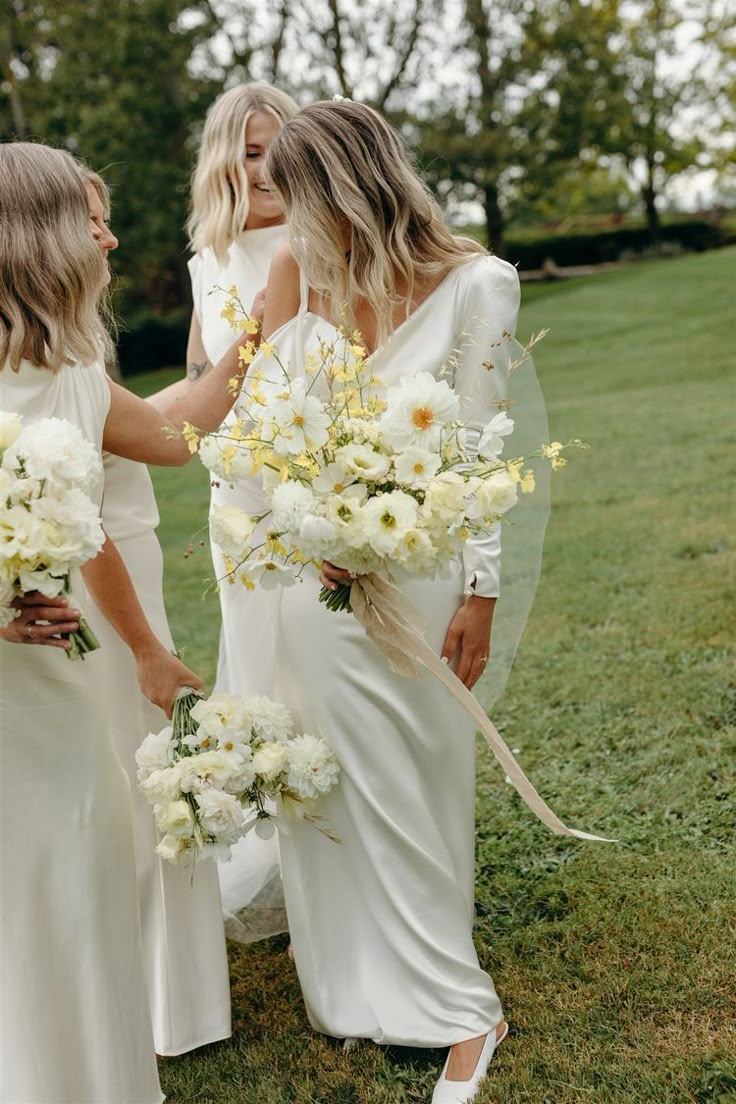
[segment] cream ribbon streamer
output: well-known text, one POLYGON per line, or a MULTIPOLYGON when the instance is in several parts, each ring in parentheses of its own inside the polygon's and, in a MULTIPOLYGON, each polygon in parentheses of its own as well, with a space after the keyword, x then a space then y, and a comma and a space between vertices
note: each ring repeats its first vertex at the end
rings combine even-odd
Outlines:
POLYGON ((359 576, 352 582, 350 604, 355 617, 364 627, 368 636, 385 655, 393 672, 409 678, 419 677, 419 663, 446 686, 481 730, 491 751, 522 799, 534 814, 554 833, 591 841, 612 842, 618 841, 567 827, 543 800, 529 781, 508 747, 474 696, 427 644, 414 609, 395 585, 374 573, 359 576))

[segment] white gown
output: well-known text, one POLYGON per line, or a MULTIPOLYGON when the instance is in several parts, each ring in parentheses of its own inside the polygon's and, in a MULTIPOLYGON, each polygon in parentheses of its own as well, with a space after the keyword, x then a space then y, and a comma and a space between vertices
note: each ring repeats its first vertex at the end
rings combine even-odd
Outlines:
MULTIPOLYGON (((108 683, 108 699, 112 709, 112 730, 115 749, 131 781, 135 854, 144 961, 156 1052, 171 1057, 228 1037, 231 1033, 229 976, 216 865, 210 861, 197 864, 196 869, 176 868, 154 854, 158 838, 150 806, 136 786, 135 751, 149 731, 158 731, 168 723, 164 713, 151 704, 140 692, 133 655, 106 619, 95 608, 90 617, 101 644, 108 683)), ((151 481, 146 466, 104 453, 105 484, 102 511, 103 525, 121 554, 152 630, 167 648, 174 650, 164 605, 162 553, 155 531, 160 519, 151 481)))
MULTIPOLYGON (((318 580, 315 572, 282 594, 277 695, 294 710, 300 729, 320 734, 333 748, 341 767, 340 783, 319 809, 341 841, 337 845, 306 823, 296 824, 281 841, 282 870, 292 944, 310 1022, 319 1031, 335 1037, 365 1037, 380 1043, 422 1047, 445 1046, 489 1032, 503 1017, 491 978, 480 968, 472 939, 474 903, 474 727, 443 686, 426 674, 415 682, 392 674, 385 660, 350 614, 330 612, 318 602, 318 580)), ((502 365, 491 373, 481 365, 504 332, 514 332, 519 298, 516 270, 495 258, 481 257, 453 270, 373 357, 375 372, 390 387, 408 372, 440 374, 452 349, 458 349, 454 369, 446 376, 463 400, 463 416, 484 425, 506 391, 502 365)), ((400 584, 423 620, 427 640, 439 653, 451 618, 472 586, 482 597, 499 594, 500 541, 497 533, 467 543, 463 560, 451 578, 400 584)), ((319 337, 330 338, 334 327, 303 308, 301 313, 271 337, 283 360, 295 363, 304 349, 316 352, 319 337)))
MULTIPOLYGON (((288 237, 285 225, 245 231, 230 247, 227 264, 221 265, 209 248, 194 256, 189 263, 195 313, 200 324, 203 346, 211 363, 216 363, 232 344, 235 335, 221 313, 226 300, 225 292, 234 284, 245 310, 249 310, 256 293, 265 287, 273 254, 288 237)), ((218 655, 217 690, 239 694, 273 694, 280 592, 261 590, 251 593, 224 581, 219 592, 222 622, 218 655)), ((227 936, 246 943, 287 929, 276 839, 264 840, 251 833, 234 847, 231 861, 218 864, 227 936)), ((211 505, 237 505, 250 512, 262 510, 264 501, 259 478, 233 486, 222 483, 212 487, 211 505)), ((220 549, 212 543, 214 577, 223 578, 226 569, 220 549)))
MULTIPOLYGON (((4 1104, 158 1104, 161 1099, 142 963, 128 782, 112 746, 101 650, 73 663, 58 648, 17 646, 0 640, 2 667, 1 723, 0 880, 2 915, 1 1007, 2 1063, 0 1099, 4 1104)), ((68 419, 99 447, 110 398, 103 367, 66 367, 55 374, 23 363, 19 374, 6 367, 0 376, 0 408, 21 413, 28 422, 51 415, 68 419)), ((88 611, 90 600, 77 573, 72 588, 83 611, 88 611)))

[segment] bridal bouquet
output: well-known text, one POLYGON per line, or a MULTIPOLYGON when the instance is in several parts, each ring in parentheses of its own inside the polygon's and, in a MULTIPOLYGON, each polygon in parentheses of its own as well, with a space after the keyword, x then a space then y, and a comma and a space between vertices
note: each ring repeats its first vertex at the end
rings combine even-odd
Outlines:
POLYGON ((136 753, 139 788, 154 808, 155 821, 162 837, 155 851, 175 865, 210 857, 229 859, 231 846, 252 829, 265 838, 272 834, 281 817, 306 820, 334 839, 313 812, 318 799, 337 783, 339 768, 329 746, 321 738, 308 734, 294 735, 292 718, 286 707, 265 697, 242 697, 216 692, 208 700, 187 689, 176 698, 171 725, 147 736, 136 753), (268 807, 274 801, 278 814, 274 815, 268 807))
MULTIPOLYGON (((520 494, 534 490, 534 475, 527 458, 501 460, 504 442, 515 426, 502 405, 481 432, 467 427, 460 419, 460 399, 446 381, 425 373, 404 377, 398 386, 386 389, 373 373, 358 333, 342 328, 336 341, 320 343, 319 355, 307 356, 304 375, 293 378, 270 343, 261 344, 261 352, 273 362, 269 380, 261 368, 247 376, 234 413, 219 432, 197 441, 200 458, 214 477, 233 482, 261 473, 269 509, 253 516, 234 506, 215 507, 211 519, 211 536, 224 552, 230 581, 237 579, 248 588, 293 584, 309 561, 329 560, 357 576, 376 572, 390 577, 395 569, 415 577, 431 577, 460 553, 468 536, 487 531, 513 508, 520 494)), ((321 598, 332 610, 349 608, 351 586, 322 590, 321 598)), ((553 442, 537 452, 558 467, 565 463, 560 442, 553 442)))
MULTIPOLYGON (((99 552, 104 541, 99 509, 88 494, 103 472, 98 452, 77 427, 63 419, 47 418, 24 427, 17 415, 0 412, 0 498, 2 502, 0 553, 0 626, 7 626, 17 614, 11 603, 15 597, 35 590, 51 598, 69 591, 71 569, 80 566, 99 552)), ((83 658, 85 653, 100 646, 83 617, 77 632, 71 634, 72 649, 66 653, 70 659, 83 658)))

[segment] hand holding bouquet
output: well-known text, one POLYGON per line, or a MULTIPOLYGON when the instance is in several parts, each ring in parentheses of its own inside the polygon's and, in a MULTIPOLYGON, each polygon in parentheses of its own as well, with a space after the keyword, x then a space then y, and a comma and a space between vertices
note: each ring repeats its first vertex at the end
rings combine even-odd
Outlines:
MULTIPOLYGON (((0 412, 0 496, 2 503, 0 553, 0 627, 7 626, 18 613, 12 604, 15 598, 36 591, 50 599, 69 592, 71 570, 97 555, 104 541, 99 512, 89 493, 103 472, 98 452, 77 427, 63 419, 47 418, 23 427, 17 415, 0 412)), ((100 646, 85 620, 81 617, 78 630, 70 634, 71 648, 66 654, 70 659, 83 658, 85 653, 100 646)))
POLYGON ((274 832, 274 822, 283 828, 285 819, 305 819, 334 839, 313 812, 318 799, 334 787, 340 770, 328 745, 320 738, 308 734, 294 735, 292 718, 286 707, 265 697, 240 697, 217 692, 206 700, 192 690, 185 690, 175 702, 171 726, 147 736, 136 754, 140 790, 153 806, 156 823, 162 837, 156 852, 174 865, 211 857, 229 859, 231 846, 252 829, 265 838, 274 832), (269 808, 275 801, 276 815, 269 808))

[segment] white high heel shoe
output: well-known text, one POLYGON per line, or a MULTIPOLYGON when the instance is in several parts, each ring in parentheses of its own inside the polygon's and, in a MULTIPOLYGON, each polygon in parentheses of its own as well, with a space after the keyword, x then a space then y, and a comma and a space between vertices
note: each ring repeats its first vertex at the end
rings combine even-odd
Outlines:
POLYGON ((487 1073, 490 1062, 498 1045, 506 1038, 509 1029, 506 1023, 500 1037, 496 1038, 495 1030, 488 1033, 472 1077, 468 1080, 447 1080, 446 1075, 450 1060, 449 1053, 440 1078, 435 1087, 432 1099, 432 1104, 467 1104, 475 1098, 479 1090, 481 1084, 487 1073))

